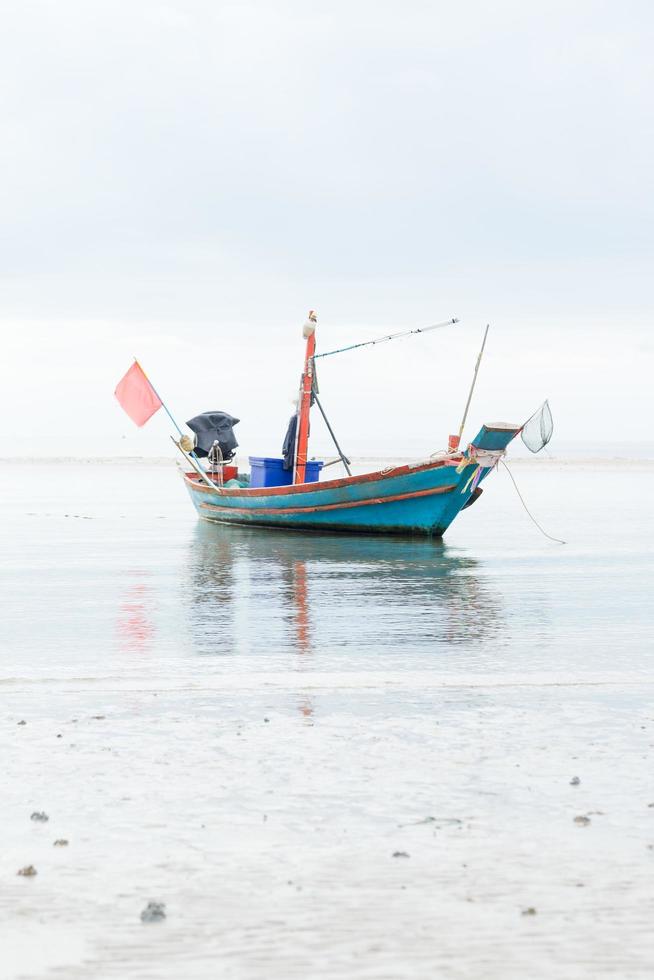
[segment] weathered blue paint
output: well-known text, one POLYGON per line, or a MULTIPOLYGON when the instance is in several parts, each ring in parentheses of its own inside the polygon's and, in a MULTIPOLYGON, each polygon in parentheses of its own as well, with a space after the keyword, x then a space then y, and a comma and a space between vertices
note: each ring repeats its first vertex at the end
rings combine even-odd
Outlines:
MULTIPOLYGON (((289 487, 248 488, 215 490, 203 484, 197 474, 186 474, 185 483, 199 515, 209 521, 302 530, 326 530, 368 533, 442 535, 471 497, 470 488, 462 492, 476 464, 472 463, 457 474, 457 467, 466 454, 456 456, 443 456, 415 466, 400 466, 361 476, 289 487)), ((504 449, 520 429, 516 427, 484 426, 472 444, 479 449, 504 449)), ((482 480, 489 473, 487 468, 482 474, 482 480)))

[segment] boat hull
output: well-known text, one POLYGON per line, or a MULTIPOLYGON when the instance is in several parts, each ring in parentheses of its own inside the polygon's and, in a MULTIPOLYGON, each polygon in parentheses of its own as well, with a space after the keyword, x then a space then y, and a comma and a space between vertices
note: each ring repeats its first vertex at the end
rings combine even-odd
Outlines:
POLYGON ((228 497, 201 486, 199 479, 187 479, 187 487, 200 517, 209 521, 308 530, 326 530, 365 533, 429 534, 440 536, 450 522, 450 512, 455 504, 457 512, 466 503, 467 495, 456 501, 454 492, 459 481, 452 467, 419 473, 385 475, 364 485, 345 481, 343 486, 300 485, 301 493, 251 496, 252 490, 228 497))
MULTIPOLYGON (((223 489, 209 487, 197 473, 185 473, 184 478, 188 491, 200 517, 211 522, 310 531, 442 536, 462 509, 478 498, 477 486, 490 472, 491 467, 482 468, 479 479, 470 482, 478 464, 462 455, 443 454, 425 463, 393 467, 367 474, 323 482, 280 487, 223 489)), ((483 427, 473 445, 501 453, 518 431, 516 427, 483 427)))

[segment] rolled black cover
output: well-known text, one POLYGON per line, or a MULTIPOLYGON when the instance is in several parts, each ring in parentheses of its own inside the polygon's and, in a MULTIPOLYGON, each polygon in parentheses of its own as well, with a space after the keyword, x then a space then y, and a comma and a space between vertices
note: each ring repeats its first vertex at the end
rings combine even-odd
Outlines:
POLYGON ((231 459, 238 444, 233 432, 233 428, 240 420, 225 412, 219 411, 203 412, 185 423, 196 435, 196 445, 195 452, 198 457, 206 457, 214 442, 218 441, 224 459, 231 459))

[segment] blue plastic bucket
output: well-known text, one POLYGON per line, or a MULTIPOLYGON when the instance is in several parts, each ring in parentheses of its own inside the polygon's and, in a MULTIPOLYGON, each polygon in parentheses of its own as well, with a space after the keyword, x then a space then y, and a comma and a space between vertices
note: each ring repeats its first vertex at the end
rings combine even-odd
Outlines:
MULTIPOLYGON (((284 470, 282 458, 256 457, 250 456, 251 478, 250 486, 253 488, 292 485, 293 469, 284 470)), ((322 461, 311 460, 306 463, 305 478, 306 483, 318 482, 323 465, 322 461)))

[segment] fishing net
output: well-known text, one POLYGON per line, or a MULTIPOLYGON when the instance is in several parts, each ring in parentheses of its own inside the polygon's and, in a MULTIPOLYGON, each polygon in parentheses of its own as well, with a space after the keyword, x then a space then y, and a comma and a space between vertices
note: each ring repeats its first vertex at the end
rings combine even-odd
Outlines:
POLYGON ((528 420, 523 426, 521 432, 521 439, 528 449, 533 453, 537 453, 545 447, 551 439, 553 432, 553 421, 551 411, 547 399, 540 407, 528 420))

